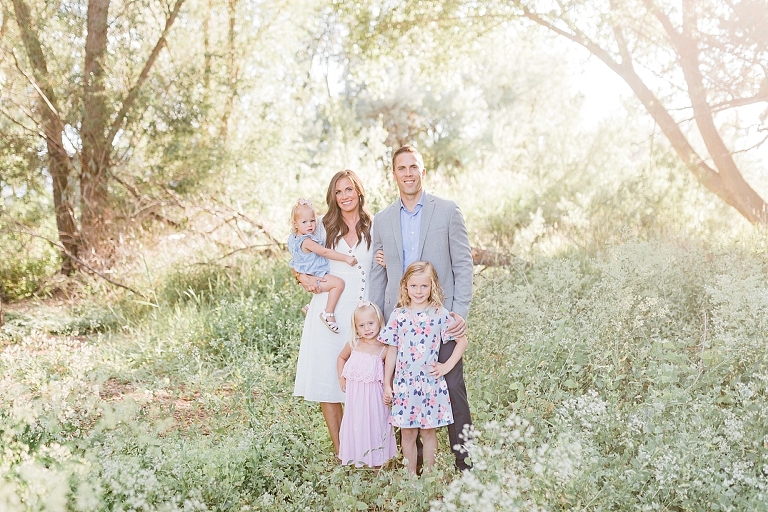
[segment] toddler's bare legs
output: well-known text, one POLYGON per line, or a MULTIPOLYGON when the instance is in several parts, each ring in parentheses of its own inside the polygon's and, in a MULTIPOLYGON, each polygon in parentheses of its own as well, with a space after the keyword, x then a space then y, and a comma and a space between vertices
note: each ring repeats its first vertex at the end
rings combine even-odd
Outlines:
POLYGON ((341 278, 327 274, 325 276, 325 281, 319 283, 321 291, 328 292, 328 297, 325 312, 330 315, 334 314, 336 306, 345 287, 345 283, 341 278))

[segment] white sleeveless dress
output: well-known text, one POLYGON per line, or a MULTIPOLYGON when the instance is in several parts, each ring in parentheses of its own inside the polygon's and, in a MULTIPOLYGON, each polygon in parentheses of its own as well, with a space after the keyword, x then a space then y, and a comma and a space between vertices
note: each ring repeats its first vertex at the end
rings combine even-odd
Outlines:
POLYGON ((320 315, 327 303, 327 292, 316 294, 312 297, 303 329, 299 353, 293 394, 315 402, 344 403, 345 394, 340 390, 337 372, 337 358, 345 343, 350 340, 351 333, 352 315, 359 301, 368 298, 367 288, 373 256, 373 250, 368 248, 364 239, 353 247, 349 247, 346 241, 342 238, 335 249, 342 254, 353 254, 359 262, 353 267, 344 262, 330 260, 331 274, 344 280, 345 288, 335 310, 336 321, 339 326, 339 334, 331 332, 321 320, 320 315))

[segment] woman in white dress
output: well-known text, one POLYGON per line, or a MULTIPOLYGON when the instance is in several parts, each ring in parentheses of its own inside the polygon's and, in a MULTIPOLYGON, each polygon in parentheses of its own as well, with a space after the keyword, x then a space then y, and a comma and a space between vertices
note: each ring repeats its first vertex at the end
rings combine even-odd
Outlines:
POLYGON ((331 274, 344 280, 345 288, 337 305, 335 314, 339 329, 338 334, 331 331, 322 323, 321 314, 327 300, 327 293, 318 293, 317 278, 303 274, 297 274, 297 278, 303 287, 314 294, 310 303, 303 329, 296 374, 294 395, 319 403, 337 455, 339 450, 339 433, 343 412, 344 395, 339 386, 336 363, 338 355, 350 336, 352 314, 358 302, 367 299, 367 284, 373 259, 371 231, 372 217, 365 204, 365 192, 359 177, 351 170, 336 172, 329 185, 326 198, 328 210, 318 227, 318 231, 324 230, 325 246, 345 254, 354 255, 358 262, 354 267, 342 262, 330 260, 331 274))

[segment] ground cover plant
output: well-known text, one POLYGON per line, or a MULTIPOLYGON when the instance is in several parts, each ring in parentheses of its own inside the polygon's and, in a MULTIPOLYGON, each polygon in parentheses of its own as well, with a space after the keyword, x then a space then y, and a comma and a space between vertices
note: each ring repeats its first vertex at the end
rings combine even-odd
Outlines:
POLYGON ((768 279, 764 243, 757 241, 711 245, 678 238, 644 241, 631 239, 614 242, 594 256, 578 251, 539 257, 504 268, 478 269, 465 368, 477 428, 470 449, 477 469, 462 476, 454 472, 443 433, 436 471, 419 479, 409 478, 398 462, 378 472, 337 467, 319 409, 290 396, 303 316, 299 310, 308 296, 294 285, 284 261, 248 257, 225 265, 179 266, 154 280, 153 301, 96 290, 75 306, 54 306, 49 302, 8 310, 0 340, 0 509, 7 510, 618 510, 766 510, 768 499, 768 361, 765 345, 768 328, 768 279))

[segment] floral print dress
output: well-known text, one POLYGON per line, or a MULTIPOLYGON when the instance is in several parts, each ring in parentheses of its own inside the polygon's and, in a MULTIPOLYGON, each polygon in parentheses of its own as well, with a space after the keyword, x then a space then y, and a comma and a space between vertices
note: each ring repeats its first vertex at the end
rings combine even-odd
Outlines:
POLYGON ((430 429, 454 423, 447 384, 444 377, 435 378, 429 375, 431 365, 437 362, 441 342, 447 341, 445 330, 454 321, 446 308, 432 308, 419 311, 414 311, 407 308, 398 308, 393 311, 386 327, 380 334, 380 341, 398 348, 397 360, 394 373, 392 410, 390 420, 391 425, 403 428, 419 428, 430 429))

